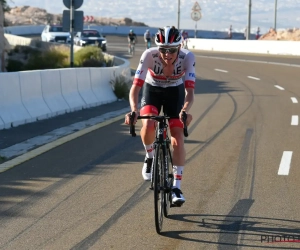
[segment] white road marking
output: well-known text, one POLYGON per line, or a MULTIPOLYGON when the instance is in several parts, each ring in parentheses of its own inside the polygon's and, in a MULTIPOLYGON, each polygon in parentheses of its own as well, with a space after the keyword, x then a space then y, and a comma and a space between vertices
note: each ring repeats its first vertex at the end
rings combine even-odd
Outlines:
POLYGON ((298 125, 299 120, 298 115, 293 115, 291 121, 291 125, 296 126, 298 125))
POLYGON ((258 78, 251 76, 247 76, 248 78, 256 80, 260 80, 260 78, 258 78))
POLYGON ((281 90, 284 90, 284 88, 278 85, 274 85, 275 87, 281 90))
POLYGON ((298 101, 295 97, 291 97, 292 102, 294 103, 298 103, 298 101))
POLYGON ((278 172, 278 175, 288 175, 289 173, 291 161, 292 156, 293 152, 291 151, 284 151, 282 157, 278 172))
POLYGON ((220 69, 215 69, 215 71, 224 72, 224 73, 228 73, 228 71, 220 69))
POLYGON ((84 121, 72 124, 68 126, 54 130, 44 135, 35 137, 23 142, 4 149, 0 149, 0 155, 5 158, 16 157, 1 164, 0 165, 0 173, 5 171, 37 156, 50 150, 74 139, 84 135, 102 127, 106 126, 114 122, 124 119, 124 114, 130 111, 130 107, 116 111, 110 112, 94 118, 84 121), (35 147, 40 146, 37 148, 35 147))

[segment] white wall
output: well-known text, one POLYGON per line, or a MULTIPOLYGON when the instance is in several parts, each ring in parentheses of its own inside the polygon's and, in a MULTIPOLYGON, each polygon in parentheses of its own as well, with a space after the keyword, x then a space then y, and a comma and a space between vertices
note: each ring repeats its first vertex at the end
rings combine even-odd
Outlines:
POLYGON ((51 117, 69 112, 116 101, 117 99, 110 84, 110 80, 119 75, 122 74, 129 78, 130 76, 130 64, 128 60, 118 58, 119 62, 123 61, 123 65, 104 68, 76 68, 14 72, 0 73, 0 129, 8 129, 23 124, 51 117))
POLYGON ((200 39, 190 38, 187 46, 191 49, 209 51, 231 52, 250 53, 264 54, 283 55, 291 55, 300 56, 300 41, 279 41, 257 40, 225 40, 220 39, 216 40, 212 39, 200 39))

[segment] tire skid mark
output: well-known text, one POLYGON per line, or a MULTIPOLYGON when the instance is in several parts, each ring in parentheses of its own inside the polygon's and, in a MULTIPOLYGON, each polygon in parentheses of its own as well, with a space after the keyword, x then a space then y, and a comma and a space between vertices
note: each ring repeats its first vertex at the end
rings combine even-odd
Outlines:
POLYGON ((143 183, 132 195, 107 221, 91 234, 87 237, 70 249, 73 250, 77 250, 88 249, 88 248, 93 246, 122 216, 128 212, 134 207, 132 204, 136 204, 144 199, 149 196, 150 192, 145 193, 148 188, 149 184, 148 182, 143 182, 143 183))
MULTIPOLYGON (((10 217, 21 215, 21 212, 36 202, 42 197, 44 193, 50 193, 68 183, 74 179, 80 174, 86 173, 95 168, 98 162, 103 162, 108 160, 114 157, 115 152, 118 152, 122 150, 127 147, 132 149, 135 143, 134 139, 133 141, 130 137, 124 141, 101 156, 92 162, 72 173, 67 175, 62 179, 39 191, 29 196, 28 198, 1 212, 0 224, 3 226, 5 223, 9 222, 10 217)), ((25 228, 7 243, 6 244, 14 240, 33 226, 43 218, 59 207, 62 203, 66 201, 72 197, 82 189, 86 187, 96 176, 91 177, 91 178, 76 189, 69 195, 62 200, 33 222, 25 228)), ((105 171, 105 170, 104 169, 99 171, 105 171)))

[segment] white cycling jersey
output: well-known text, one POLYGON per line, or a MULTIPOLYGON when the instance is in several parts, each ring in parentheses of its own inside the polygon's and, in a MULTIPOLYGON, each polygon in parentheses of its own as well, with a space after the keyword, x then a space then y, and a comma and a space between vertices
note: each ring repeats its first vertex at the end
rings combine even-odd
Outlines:
POLYGON ((145 50, 141 57, 139 65, 136 71, 134 79, 133 84, 143 87, 144 82, 154 86, 165 87, 177 86, 183 83, 182 77, 184 76, 184 80, 185 88, 194 88, 195 82, 195 58, 193 53, 188 50, 184 49, 180 49, 178 57, 174 64, 174 71, 172 75, 167 78, 163 73, 164 64, 163 64, 158 47, 145 50))

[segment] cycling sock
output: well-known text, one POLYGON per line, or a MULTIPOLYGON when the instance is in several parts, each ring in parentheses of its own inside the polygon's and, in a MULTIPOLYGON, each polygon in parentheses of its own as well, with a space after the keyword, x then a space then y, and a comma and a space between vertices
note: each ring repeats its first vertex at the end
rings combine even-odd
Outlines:
POLYGON ((180 186, 182 178, 183 170, 184 166, 175 166, 174 164, 173 168, 173 172, 174 176, 173 186, 178 188, 179 190, 180 188, 180 186))
POLYGON ((147 145, 144 144, 144 145, 146 152, 146 157, 149 158, 153 158, 154 157, 153 144, 147 145))

